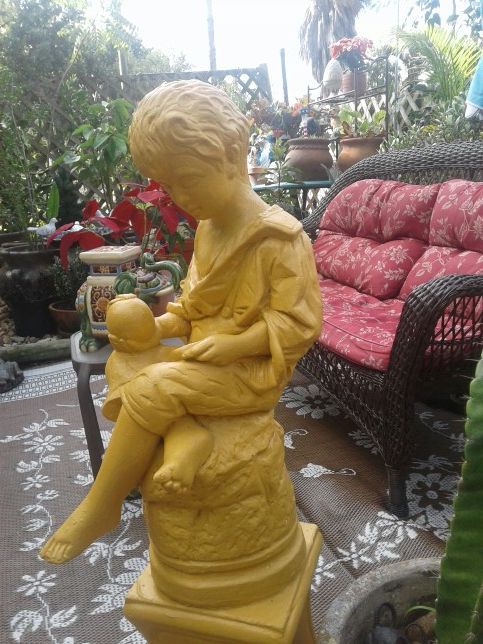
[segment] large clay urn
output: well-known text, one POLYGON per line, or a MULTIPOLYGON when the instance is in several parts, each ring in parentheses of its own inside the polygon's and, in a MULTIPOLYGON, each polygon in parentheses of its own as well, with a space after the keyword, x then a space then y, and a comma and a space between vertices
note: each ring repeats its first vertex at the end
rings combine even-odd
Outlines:
POLYGON ((24 244, 20 243, 16 245, 4 246, 0 251, 0 255, 3 265, 0 271, 0 291, 5 301, 8 305, 14 322, 17 335, 39 337, 51 332, 53 327, 48 310, 48 304, 53 300, 53 277, 50 269, 54 256, 58 255, 58 250, 51 248, 30 249, 24 244))
POLYGON ((315 181, 329 179, 329 174, 328 170, 333 166, 333 160, 329 148, 329 141, 326 139, 315 137, 290 139, 288 142, 289 149, 285 160, 285 167, 292 168, 299 172, 296 179, 303 181, 315 181))
POLYGON ((378 137, 366 137, 344 138, 340 140, 340 152, 336 164, 339 170, 343 172, 362 159, 378 153, 379 148, 385 137, 380 136, 378 137))

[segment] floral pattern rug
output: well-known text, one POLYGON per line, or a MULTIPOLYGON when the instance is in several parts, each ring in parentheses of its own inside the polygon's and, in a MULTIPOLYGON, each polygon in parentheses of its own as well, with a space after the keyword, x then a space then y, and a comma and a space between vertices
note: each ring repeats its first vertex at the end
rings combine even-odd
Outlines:
MULTIPOLYGON (((145 640, 121 613, 125 594, 146 564, 148 553, 140 500, 125 501, 120 527, 87 549, 84 555, 60 568, 46 563, 37 556, 38 549, 84 495, 92 478, 75 386, 77 380, 68 362, 28 371, 23 385, 0 396, 2 459, 1 463, 2 525, 1 600, 2 623, 0 640, 36 644, 141 644, 145 640)), ((300 519, 318 524, 325 538, 312 582, 312 616, 317 631, 329 604, 355 578, 380 565, 398 560, 440 555, 448 532, 452 501, 463 453, 462 417, 420 404, 417 409, 418 442, 407 482, 411 515, 408 520, 399 520, 384 508, 385 470, 372 442, 340 412, 318 385, 296 374, 280 401, 275 414, 285 429, 286 460, 295 488, 300 519)), ((100 408, 105 392, 105 380, 98 376, 93 384, 95 404, 100 408)), ((108 441, 111 424, 101 418, 102 437, 108 441)))

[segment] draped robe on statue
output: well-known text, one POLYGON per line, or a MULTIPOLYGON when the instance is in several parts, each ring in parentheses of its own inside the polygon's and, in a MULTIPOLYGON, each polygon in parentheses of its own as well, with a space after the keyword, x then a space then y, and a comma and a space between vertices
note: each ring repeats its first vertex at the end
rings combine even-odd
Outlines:
POLYGON ((321 306, 314 262, 309 241, 298 221, 277 206, 273 206, 253 219, 251 225, 217 252, 207 273, 201 274, 197 260, 197 247, 203 243, 205 221, 200 223, 197 234, 194 254, 181 296, 175 303, 168 304, 168 311, 190 322, 192 330, 187 342, 195 342, 215 334, 238 335, 260 320, 265 322, 269 338, 270 356, 246 358, 224 366, 198 361, 173 361, 171 348, 163 346, 137 354, 114 352, 105 368, 110 390, 103 411, 108 418, 116 420, 121 405, 137 423, 150 432, 164 434, 167 425, 187 414, 195 415, 232 416, 273 409, 298 360, 317 337, 320 329, 321 306))

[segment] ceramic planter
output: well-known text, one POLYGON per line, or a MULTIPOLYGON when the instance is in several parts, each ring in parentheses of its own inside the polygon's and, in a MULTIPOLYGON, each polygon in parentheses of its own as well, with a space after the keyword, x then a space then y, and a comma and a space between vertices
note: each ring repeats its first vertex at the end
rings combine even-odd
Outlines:
POLYGON ((391 604, 395 610, 397 622, 402 620, 409 608, 434 600, 440 564, 440 559, 416 559, 397 563, 381 567, 357 579, 332 603, 327 612, 323 627, 317 639, 318 644, 356 644, 372 641, 367 637, 374 625, 375 616, 379 608, 385 603, 391 604))
POLYGON ((333 166, 333 160, 329 148, 329 141, 326 139, 315 137, 290 139, 288 142, 288 150, 285 161, 285 167, 297 170, 300 175, 298 178, 303 181, 315 181, 329 179, 329 174, 328 170, 333 166))
POLYGON ((87 352, 96 350, 107 341, 106 312, 109 301, 115 298, 116 294, 113 289, 113 285, 116 278, 121 272, 132 271, 136 268, 136 261, 141 253, 141 246, 105 246, 79 253, 80 260, 89 265, 89 274, 86 281, 79 289, 76 303, 76 307, 81 316, 81 323, 82 337, 80 343, 81 350, 87 352))
POLYGON ((343 172, 356 163, 364 158, 371 156, 378 153, 379 148, 385 138, 380 136, 378 137, 364 137, 344 138, 340 140, 340 152, 336 164, 339 170, 343 172))
POLYGON ((53 331, 53 325, 48 310, 48 305, 53 299, 54 290, 53 279, 50 270, 54 257, 58 254, 58 250, 50 248, 30 249, 23 243, 13 244, 0 249, 0 260, 4 262, 0 272, 0 293, 9 307, 14 322, 17 335, 24 337, 28 336, 41 337, 53 331))

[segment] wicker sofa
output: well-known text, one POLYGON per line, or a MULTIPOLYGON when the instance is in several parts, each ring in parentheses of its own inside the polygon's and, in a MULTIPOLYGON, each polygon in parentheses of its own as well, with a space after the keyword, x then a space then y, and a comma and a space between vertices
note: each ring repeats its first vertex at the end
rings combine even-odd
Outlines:
POLYGON ((300 371, 317 380, 337 403, 375 442, 387 468, 390 511, 401 517, 407 516, 406 470, 415 443, 414 404, 419 386, 432 378, 467 367, 470 358, 478 356, 483 337, 483 185, 466 184, 471 194, 469 212, 463 197, 465 186, 462 182, 442 183, 455 179, 483 182, 483 142, 435 145, 411 150, 389 152, 364 159, 342 174, 329 191, 314 214, 303 221, 304 227, 314 240, 314 250, 319 271, 322 295, 327 302, 326 327, 319 340, 299 363, 300 371), (373 308, 385 321, 386 327, 380 335, 381 341, 370 345, 364 318, 358 319, 358 306, 366 316, 373 308), (388 273, 381 270, 381 254, 394 257, 402 253, 404 271, 388 286, 384 278, 388 273), (442 275, 425 281, 425 252, 445 255, 446 268, 432 273, 442 275), (412 211, 412 234, 406 227, 404 205, 409 189, 420 203, 412 211), (458 192, 460 227, 447 225, 446 215, 452 212, 451 198, 458 192), (472 241, 465 237, 466 215, 470 212, 472 241), (444 230, 438 232, 433 224, 437 219, 444 230), (411 189, 389 181, 413 184, 411 189), (398 218, 393 214, 399 208, 398 218))

